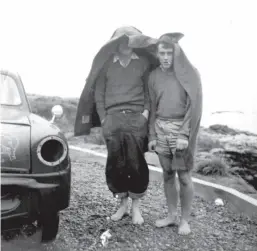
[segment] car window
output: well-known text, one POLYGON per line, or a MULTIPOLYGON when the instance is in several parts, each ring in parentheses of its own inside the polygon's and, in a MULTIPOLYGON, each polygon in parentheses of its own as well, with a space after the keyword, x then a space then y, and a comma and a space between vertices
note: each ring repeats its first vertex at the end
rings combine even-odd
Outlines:
POLYGON ((19 90, 14 79, 6 75, 1 74, 0 96, 0 104, 3 105, 20 105, 21 103, 21 99, 20 95, 19 90))

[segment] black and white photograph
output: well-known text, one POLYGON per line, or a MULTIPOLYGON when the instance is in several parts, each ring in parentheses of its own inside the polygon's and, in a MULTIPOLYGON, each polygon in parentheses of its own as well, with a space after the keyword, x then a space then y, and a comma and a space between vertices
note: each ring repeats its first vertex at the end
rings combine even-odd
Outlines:
POLYGON ((210 0, 110 1, 54 0, 37 1, 0 0, 1 15, 0 69, 1 227, 1 251, 187 251, 257 251, 257 14, 257 0, 210 0))

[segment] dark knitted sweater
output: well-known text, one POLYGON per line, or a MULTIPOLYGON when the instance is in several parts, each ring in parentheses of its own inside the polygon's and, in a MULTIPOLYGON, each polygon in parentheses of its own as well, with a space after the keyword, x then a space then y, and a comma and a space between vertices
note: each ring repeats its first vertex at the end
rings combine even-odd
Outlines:
POLYGON ((136 112, 143 112, 144 109, 150 110, 150 102, 147 84, 147 80, 149 72, 148 69, 149 64, 148 64, 147 60, 143 58, 137 59, 132 59, 128 66, 125 68, 121 65, 119 61, 109 63, 101 72, 96 82, 95 96, 96 104, 97 111, 101 120, 105 117, 106 113, 121 110, 128 109, 132 110, 136 112))

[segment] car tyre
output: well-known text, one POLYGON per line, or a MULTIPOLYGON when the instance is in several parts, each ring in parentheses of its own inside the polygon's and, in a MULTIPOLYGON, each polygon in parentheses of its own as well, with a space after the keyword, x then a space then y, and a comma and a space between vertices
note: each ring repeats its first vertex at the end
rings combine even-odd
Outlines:
POLYGON ((38 222, 38 224, 42 230, 42 233, 41 242, 48 242, 53 241, 56 237, 58 232, 59 226, 59 213, 57 212, 58 213, 53 213, 49 214, 46 216, 41 218, 38 222))

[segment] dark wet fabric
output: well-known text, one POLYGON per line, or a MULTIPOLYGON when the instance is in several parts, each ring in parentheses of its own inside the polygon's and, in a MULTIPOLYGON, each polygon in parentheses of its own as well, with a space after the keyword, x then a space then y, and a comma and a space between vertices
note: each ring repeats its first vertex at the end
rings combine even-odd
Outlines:
POLYGON ((127 41, 130 47, 134 49, 135 53, 139 56, 145 57, 149 60, 150 66, 149 70, 156 68, 158 64, 158 60, 154 57, 154 53, 156 41, 157 40, 145 35, 137 29, 129 26, 130 27, 121 27, 116 30, 113 34, 110 40, 102 46, 94 58, 92 64, 91 68, 84 87, 81 94, 78 105, 74 128, 74 136, 87 135, 90 133, 91 128, 101 126, 99 116, 96 109, 95 98, 94 91, 95 93, 95 86, 96 80, 100 72, 113 58, 113 56, 116 52, 119 44, 123 41, 127 41))
POLYGON ((111 192, 115 194, 126 193, 131 193, 137 195, 136 197, 142 197, 147 189, 149 181, 149 171, 147 163, 144 157, 145 140, 147 135, 147 119, 140 113, 122 113, 119 112, 107 115, 103 125, 103 133, 106 143, 108 151, 108 154, 106 166, 106 178, 107 184, 111 192))

